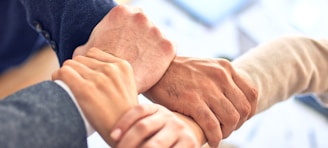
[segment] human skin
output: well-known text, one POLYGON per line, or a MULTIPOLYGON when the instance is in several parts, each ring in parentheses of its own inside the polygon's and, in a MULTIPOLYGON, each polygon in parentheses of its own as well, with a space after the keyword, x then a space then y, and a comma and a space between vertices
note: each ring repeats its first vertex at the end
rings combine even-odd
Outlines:
POLYGON ((62 67, 57 71, 53 73, 53 80, 62 80, 67 84, 72 91, 89 122, 99 133, 107 143, 111 144, 113 143, 108 132, 112 130, 111 128, 123 113, 129 110, 133 106, 138 104, 137 95, 137 91, 132 69, 128 62, 115 57, 109 54, 103 54, 105 53, 95 48, 90 50, 85 56, 77 56, 70 60, 65 61, 62 67))
POLYGON ((162 105, 175 112, 178 112, 190 117, 197 122, 205 134, 209 145, 216 148, 223 137, 224 138, 230 135, 233 130, 237 129, 248 119, 255 114, 257 102, 257 91, 248 81, 237 73, 229 61, 222 59, 211 59, 183 57, 176 57, 173 61, 163 77, 159 82, 144 94, 148 98, 149 98, 154 102, 162 105))
POLYGON ((171 42, 165 38, 158 28, 151 23, 143 12, 139 9, 127 6, 120 5, 112 9, 101 21, 94 29, 87 43, 77 48, 73 56, 85 54, 91 47, 97 47, 120 58, 127 60, 131 65, 133 69, 138 93, 142 93, 153 101, 162 105, 173 111, 178 112, 190 117, 197 122, 205 134, 208 141, 211 146, 217 146, 222 138, 227 137, 234 130, 241 126, 241 124, 254 114, 256 108, 257 92, 245 79, 237 74, 228 62, 224 60, 214 60, 206 59, 196 60, 192 58, 175 57, 175 50, 171 42))
POLYGON ((122 5, 118 5, 111 10, 98 24, 93 30, 87 43, 78 47, 75 51, 73 56, 80 55, 84 55, 90 48, 95 47, 103 50, 120 58, 127 60, 131 65, 133 69, 137 87, 139 94, 147 90, 157 82, 162 76, 175 56, 175 49, 170 41, 166 39, 164 35, 160 31, 146 16, 140 9, 133 7, 122 5))
MULTIPOLYGON (((172 112, 158 105, 154 104, 147 106, 141 108, 149 111, 140 113, 140 111, 137 100, 137 91, 131 66, 126 61, 113 56, 109 54, 104 54, 103 51, 93 48, 85 56, 77 56, 71 60, 66 61, 62 67, 52 75, 54 80, 58 79, 63 81, 69 86, 82 110, 91 124, 100 134, 105 141, 110 145, 115 147, 127 147, 123 143, 127 143, 132 147, 140 147, 145 146, 158 145, 158 140, 162 140, 172 139, 171 143, 160 143, 163 144, 169 144, 179 146, 197 147, 205 140, 201 137, 202 132, 196 123, 186 117, 173 114, 172 112), (142 126, 155 123, 158 126, 152 126, 151 130, 144 130, 137 132, 140 136, 133 138, 135 142, 130 142, 129 138, 123 137, 121 141, 117 146, 110 135, 114 125, 120 117, 127 112, 134 117, 127 120, 130 123, 140 122, 138 131, 150 126, 142 126), (176 133, 176 138, 171 135, 172 132, 176 133), (132 108, 132 112, 128 111, 132 108), (154 135, 154 132, 159 133, 154 135), (140 118, 148 116, 146 118, 140 118)), ((128 129, 122 128, 126 133, 135 133, 135 128, 128 129)))
POLYGON ((114 130, 111 135, 113 139, 117 141, 116 146, 120 148, 131 147, 178 147, 199 148, 201 144, 205 143, 204 139, 203 134, 197 124, 192 121, 184 116, 177 113, 175 114, 164 107, 160 105, 154 104, 143 104, 134 107, 124 114, 115 125, 114 130), (181 118, 182 120, 178 119, 181 118))

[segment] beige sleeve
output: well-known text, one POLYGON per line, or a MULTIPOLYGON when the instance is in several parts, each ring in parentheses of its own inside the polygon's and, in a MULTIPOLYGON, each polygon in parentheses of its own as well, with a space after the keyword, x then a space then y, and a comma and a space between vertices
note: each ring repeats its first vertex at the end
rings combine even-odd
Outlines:
POLYGON ((328 40, 317 40, 309 38, 297 36, 291 36, 289 37, 285 37, 263 44, 255 48, 233 61, 233 64, 240 73, 250 80, 255 86, 259 92, 258 112, 269 107, 273 104, 285 99, 296 93, 315 92, 328 92, 328 40))

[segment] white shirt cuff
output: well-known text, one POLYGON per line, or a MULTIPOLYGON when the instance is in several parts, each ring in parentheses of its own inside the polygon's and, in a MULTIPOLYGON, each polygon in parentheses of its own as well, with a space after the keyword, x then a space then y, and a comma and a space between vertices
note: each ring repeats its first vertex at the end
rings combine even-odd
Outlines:
POLYGON ((64 89, 68 94, 74 103, 78 110, 84 122, 85 127, 87 132, 87 136, 89 136, 95 132, 94 128, 92 127, 87 119, 84 114, 76 100, 76 99, 69 87, 62 81, 60 80, 55 80, 54 82, 56 83, 64 89))

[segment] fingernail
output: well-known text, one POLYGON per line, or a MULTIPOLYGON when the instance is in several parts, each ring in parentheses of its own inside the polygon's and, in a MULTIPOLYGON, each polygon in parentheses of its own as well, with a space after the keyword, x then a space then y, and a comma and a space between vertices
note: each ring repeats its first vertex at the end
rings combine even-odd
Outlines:
POLYGON ((110 136, 111 136, 112 139, 116 141, 117 140, 119 139, 122 133, 123 132, 119 129, 116 129, 112 131, 110 136))

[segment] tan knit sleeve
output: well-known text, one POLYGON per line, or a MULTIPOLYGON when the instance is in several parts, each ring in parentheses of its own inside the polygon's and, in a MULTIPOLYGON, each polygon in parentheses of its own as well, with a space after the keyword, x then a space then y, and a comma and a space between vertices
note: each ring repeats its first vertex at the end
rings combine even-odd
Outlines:
POLYGON ((315 92, 328 92, 328 40, 318 39, 317 40, 309 38, 297 36, 291 36, 289 37, 285 37, 263 44, 249 51, 234 61, 233 64, 240 73, 250 80, 257 88, 259 92, 259 97, 258 112, 269 107, 273 104, 287 98, 296 93, 315 92))

